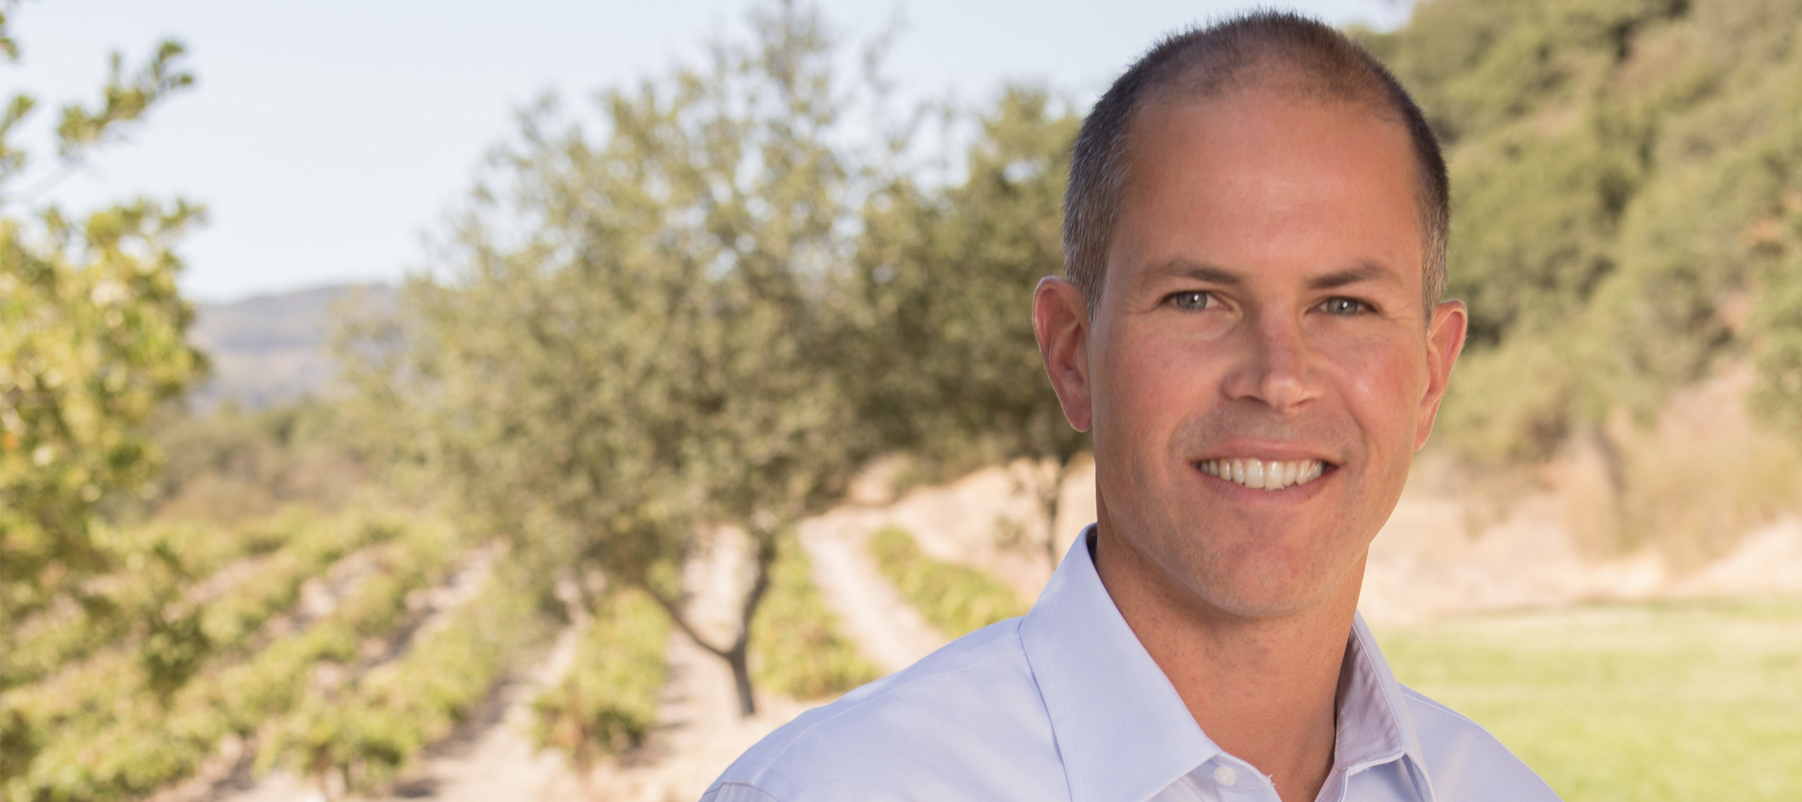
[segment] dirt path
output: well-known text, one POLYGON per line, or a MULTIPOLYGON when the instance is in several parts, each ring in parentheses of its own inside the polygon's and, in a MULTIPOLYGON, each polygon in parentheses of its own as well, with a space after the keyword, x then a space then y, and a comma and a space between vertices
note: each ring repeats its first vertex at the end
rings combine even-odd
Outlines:
MULTIPOLYGON (((882 524, 898 526, 913 535, 923 551, 937 559, 961 563, 980 568, 1014 589, 1024 603, 1035 601, 1054 567, 1041 546, 1045 522, 1027 488, 1027 464, 1021 461, 1011 466, 983 469, 946 485, 914 489, 891 505, 872 509, 882 524), (1022 543, 1007 545, 1009 527, 1023 533, 1022 543)), ((1075 471, 1065 480, 1062 513, 1056 524, 1055 551, 1060 557, 1082 527, 1094 519, 1093 469, 1085 467, 1075 471)), ((845 510, 836 510, 825 517, 840 515, 845 510)))
POLYGON ((472 717, 472 724, 449 743, 436 746, 418 775, 396 788, 392 799, 427 797, 452 802, 479 802, 544 799, 552 784, 567 773, 561 760, 553 753, 537 751, 530 739, 532 700, 544 689, 558 682, 571 666, 584 627, 579 625, 566 628, 547 657, 524 678, 503 683, 486 706, 472 717))
POLYGON ((850 511, 809 521, 801 527, 800 538, 812 561, 812 578, 838 617, 841 633, 857 645, 862 653, 887 673, 903 669, 945 644, 947 640, 927 623, 921 614, 906 602, 877 569, 866 548, 870 536, 877 528, 874 514, 850 511))
MULTIPOLYGON (((579 798, 611 802, 660 802, 695 799, 740 754, 771 731, 806 709, 808 705, 767 694, 757 695, 758 715, 741 719, 731 674, 725 663, 678 632, 673 632, 665 654, 670 676, 660 699, 659 724, 646 747, 620 761, 600 766, 583 779, 567 771, 548 787, 547 799, 579 798)), ((737 600, 751 577, 743 542, 725 537, 714 550, 690 566, 684 582, 692 594, 690 608, 696 627, 717 643, 725 642, 737 612, 737 600)))

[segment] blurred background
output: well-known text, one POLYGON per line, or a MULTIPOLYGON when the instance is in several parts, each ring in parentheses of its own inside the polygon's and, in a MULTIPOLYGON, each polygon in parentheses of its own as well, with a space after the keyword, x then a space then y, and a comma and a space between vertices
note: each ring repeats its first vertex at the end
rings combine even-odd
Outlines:
MULTIPOLYGON (((1036 279, 1060 271, 1060 205, 1070 143, 1086 107, 1156 36, 1246 7, 1232 2, 807 4, 803 2, 258 4, 0 0, 5 109, 0 115, 0 800, 693 799, 742 749, 799 712, 909 663, 954 637, 1027 609, 1094 507, 1087 438, 1067 429, 1043 377, 1026 312, 1036 279)), ((1569 800, 1793 799, 1802 774, 1802 1, 1769 0, 1313 0, 1296 7, 1345 28, 1387 62, 1424 108, 1448 149, 1454 205, 1449 294, 1471 305, 1472 341, 1398 509, 1373 547, 1362 607, 1400 679, 1483 723, 1569 800)))

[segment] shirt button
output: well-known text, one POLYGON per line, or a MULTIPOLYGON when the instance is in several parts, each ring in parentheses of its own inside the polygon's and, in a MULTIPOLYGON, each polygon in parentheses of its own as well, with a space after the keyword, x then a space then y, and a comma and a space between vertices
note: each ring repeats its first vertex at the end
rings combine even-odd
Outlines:
POLYGON ((1236 782, 1237 777, 1234 769, 1228 766, 1219 766, 1213 770, 1213 778, 1218 785, 1229 787, 1233 786, 1236 782))

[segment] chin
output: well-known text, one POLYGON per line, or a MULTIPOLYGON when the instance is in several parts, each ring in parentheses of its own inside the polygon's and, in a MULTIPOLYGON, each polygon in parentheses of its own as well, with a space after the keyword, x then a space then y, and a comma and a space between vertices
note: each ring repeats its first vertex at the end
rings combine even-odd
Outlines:
POLYGON ((1315 606, 1333 595, 1338 586, 1324 565, 1273 564, 1269 559, 1238 561, 1227 559, 1218 561, 1212 570, 1193 574, 1203 577, 1202 586, 1196 588, 1204 605, 1231 616, 1249 618, 1277 618, 1297 613, 1315 606))

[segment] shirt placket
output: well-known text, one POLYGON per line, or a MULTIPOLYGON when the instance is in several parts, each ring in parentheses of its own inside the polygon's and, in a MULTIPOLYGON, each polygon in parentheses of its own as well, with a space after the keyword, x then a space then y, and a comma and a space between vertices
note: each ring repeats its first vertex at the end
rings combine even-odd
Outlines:
POLYGON ((1155 798, 1157 802, 1281 802, 1271 781, 1248 763, 1228 755, 1220 755, 1202 764, 1155 798))

